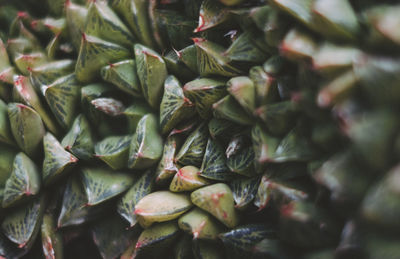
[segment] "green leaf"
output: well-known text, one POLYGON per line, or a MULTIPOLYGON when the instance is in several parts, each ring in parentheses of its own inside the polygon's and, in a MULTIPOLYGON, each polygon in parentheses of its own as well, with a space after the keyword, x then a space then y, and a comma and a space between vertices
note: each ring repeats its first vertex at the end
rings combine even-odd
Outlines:
MULTIPOLYGON (((251 225, 246 225, 238 227, 220 235, 220 237, 226 249, 235 254, 243 254, 244 251, 255 253, 258 250, 255 250, 256 245, 261 241, 267 238, 275 239, 277 235, 275 228, 262 224, 253 224, 251 225)), ((250 256, 250 253, 245 255, 250 256)))
POLYGON ((173 193, 169 191, 156 191, 145 196, 136 204, 135 209, 135 213, 138 221, 142 227, 146 228, 156 222, 163 222, 172 220, 177 218, 181 215, 187 211, 193 206, 191 202, 188 194, 181 194, 173 193))
POLYGON ((316 28, 320 33, 329 38, 341 40, 347 40, 354 41, 357 37, 360 31, 360 27, 358 23, 357 15, 353 9, 351 3, 347 0, 338 0, 333 2, 325 0, 317 0, 313 3, 312 10, 313 17, 316 21, 316 28))
POLYGON ((207 143, 208 135, 206 124, 202 123, 188 136, 179 151, 176 157, 177 162, 183 165, 189 165, 198 166, 201 164, 207 143))
POLYGON ((218 183, 212 185, 201 188, 191 193, 191 199, 193 203, 200 208, 210 213, 226 226, 230 228, 235 227, 239 222, 239 217, 234 207, 234 201, 232 192, 228 185, 222 183, 218 183))
POLYGON ((224 228, 220 223, 216 221, 211 215, 204 211, 198 208, 194 208, 194 209, 180 217, 178 221, 179 228, 188 233, 192 235, 194 239, 205 239, 216 240, 219 233, 223 232, 224 228))
POLYGON ((213 109, 214 117, 218 119, 225 119, 243 125, 251 125, 255 122, 254 121, 243 109, 237 101, 230 95, 228 95, 223 98, 217 102, 212 105, 213 109))
MULTIPOLYGON (((163 58, 166 64, 169 74, 171 74, 175 75, 179 79, 183 81, 189 81, 196 77, 196 76, 195 72, 189 69, 185 63, 181 61, 180 57, 177 55, 180 53, 174 50, 171 50, 164 55, 163 58)), ((195 63, 197 67, 197 65, 197 63, 195 59, 195 63)), ((195 57, 197 56, 195 52, 195 57)), ((195 71, 197 71, 197 68, 196 69, 195 71)))
POLYGON ((50 133, 46 133, 43 139, 44 151, 45 157, 43 163, 43 174, 42 172, 43 179, 43 183, 47 186, 53 183, 63 177, 70 172, 72 166, 73 166, 78 162, 77 158, 65 150, 54 136, 50 133))
POLYGON ((121 90, 135 97, 140 97, 142 96, 140 83, 138 78, 136 64, 135 60, 125 60, 105 66, 101 69, 101 76, 104 80, 113 84, 117 86, 121 90))
POLYGON ((281 102, 263 105, 256 110, 255 113, 265 124, 266 127, 271 134, 279 136, 285 134, 295 125, 297 112, 295 105, 292 101, 284 101, 281 102))
POLYGON ((181 142, 179 137, 175 135, 171 136, 167 137, 166 141, 164 145, 163 154, 158 164, 157 168, 155 172, 156 176, 155 181, 158 185, 161 185, 165 183, 171 178, 173 177, 178 170, 178 169, 175 163, 175 155, 177 151, 179 143, 181 142))
POLYGON ((128 48, 132 45, 135 40, 133 36, 129 30, 125 25, 108 5, 104 2, 99 1, 89 3, 88 11, 84 28, 85 28, 85 33, 102 39, 106 41, 113 42, 128 48))
POLYGON ((233 61, 244 62, 259 63, 264 61, 267 59, 268 55, 255 45, 251 30, 243 32, 239 37, 237 37, 229 47, 223 54, 233 61))
POLYGON ((46 110, 38 96, 28 77, 22 76, 15 76, 14 79, 13 97, 16 102, 20 102, 25 104, 33 108, 39 115, 42 119, 44 124, 53 134, 58 135, 59 131, 58 125, 56 124, 54 119, 51 115, 48 110, 46 110))
POLYGON ((94 107, 94 108, 102 113, 103 113, 112 117, 114 117, 122 114, 125 109, 125 108, 122 102, 113 98, 96 98, 91 101, 91 103, 94 107))
POLYGON ((163 149, 163 141, 158 131, 158 121, 156 116, 152 114, 147 114, 142 117, 138 123, 136 131, 132 138, 130 146, 129 154, 128 159, 128 167, 134 169, 144 169, 150 167, 154 165, 158 162, 162 155, 163 149))
POLYGON ((313 55, 317 52, 317 45, 314 40, 310 35, 310 34, 303 31, 295 28, 290 30, 286 35, 283 40, 281 44, 281 52, 283 56, 293 61, 302 61, 312 59, 313 55))
POLYGON ((98 248, 102 258, 117 258, 120 254, 126 250, 131 243, 132 238, 134 238, 136 231, 133 229, 126 229, 126 226, 120 217, 112 216, 101 220, 95 223, 92 229, 92 234, 94 242, 98 248))
POLYGON ((202 76, 208 76, 213 75, 230 77, 239 75, 243 72, 229 64, 230 60, 227 56, 223 55, 224 49, 223 47, 217 44, 202 38, 195 38, 193 39, 197 49, 197 61, 199 73, 202 76))
POLYGON ((333 217, 332 213, 322 208, 316 207, 313 203, 304 201, 294 201, 280 208, 279 236, 282 241, 292 244, 296 244, 296 246, 306 248, 329 246, 336 243, 339 239, 341 230, 341 223, 337 222, 337 218, 333 217), (324 229, 320 228, 320 224, 324 224, 324 229))
POLYGON ((192 249, 192 238, 188 235, 182 235, 175 246, 174 251, 174 253, 175 259, 189 259, 194 258, 194 255, 192 249))
POLYGON ((198 72, 197 53, 197 48, 195 44, 193 44, 184 48, 179 51, 175 52, 177 55, 180 61, 186 65, 191 71, 197 74, 198 72))
POLYGON ((79 82, 86 83, 91 82, 95 80, 100 74, 100 69, 107 64, 131 57, 130 51, 127 49, 119 45, 105 41, 93 36, 83 34, 80 48, 75 70, 76 76, 79 82))
POLYGON ((229 168, 226 165, 226 158, 222 148, 218 142, 210 138, 209 137, 207 144, 204 155, 200 170, 200 175, 205 178, 213 180, 226 181, 231 179, 233 175, 229 172, 229 168))
POLYGON ((46 63, 42 65, 31 69, 30 78, 31 81, 36 90, 40 90, 45 86, 49 85, 59 78, 65 76, 74 72, 75 66, 75 61, 70 59, 63 59, 61 60, 51 61, 46 63))
POLYGON ((233 197, 235 202, 235 208, 240 209, 238 210, 246 209, 247 206, 252 202, 256 195, 259 184, 260 181, 258 177, 254 177, 252 178, 240 178, 233 180, 230 184, 233 193, 233 197))
POLYGON ((66 1, 65 8, 65 15, 67 24, 67 28, 70 36, 71 41, 76 51, 80 49, 81 41, 81 36, 84 31, 84 26, 86 21, 87 13, 88 15, 88 10, 86 7, 76 4, 72 1, 66 1))
POLYGON ((2 206, 5 208, 8 207, 13 206, 21 202, 26 201, 29 196, 38 194, 41 186, 41 181, 39 171, 37 167, 32 160, 27 157, 24 153, 20 152, 15 157, 13 164, 13 168, 10 176, 7 181, 5 185, 4 194, 2 202, 2 206))
POLYGON ((8 116, 7 109, 7 105, 0 98, 0 142, 7 144, 14 145, 14 140, 11 131, 10 122, 8 116))
POLYGON ((43 217, 43 221, 41 227, 41 233, 42 247, 43 253, 46 258, 62 258, 63 254, 63 242, 62 235, 60 231, 58 231, 56 223, 56 219, 52 213, 46 212, 43 217))
POLYGON ((173 192, 191 191, 199 188, 206 185, 210 184, 210 183, 207 179, 201 178, 203 177, 199 175, 199 169, 193 166, 187 166, 180 168, 172 180, 169 187, 169 190, 173 192))
POLYGON ((282 140, 276 150, 276 155, 274 160, 279 162, 300 161, 310 161, 317 156, 317 150, 313 146, 311 142, 301 131, 298 126, 290 131, 282 140))
POLYGON ((258 123, 257 125, 253 127, 251 135, 252 135, 252 140, 255 157, 256 165, 261 165, 267 162, 273 161, 276 151, 280 141, 281 140, 277 138, 268 134, 258 123))
POLYGON ((98 158, 102 160, 113 169, 116 170, 121 169, 125 167, 128 159, 129 146, 131 141, 131 135, 127 135, 125 136, 111 136, 104 139, 96 144, 95 149, 95 153, 98 158))
POLYGON ((227 8, 223 5, 217 1, 211 0, 204 0, 201 5, 200 10, 199 16, 198 27, 193 31, 196 32, 200 32, 211 28, 221 24, 228 20, 229 18, 230 13, 229 13, 227 8))
POLYGON ((154 173, 150 170, 148 170, 142 174, 142 175, 133 185, 122 197, 117 206, 117 211, 124 219, 128 221, 131 227, 135 226, 137 222, 137 218, 135 212, 135 207, 138 202, 144 197, 149 194, 154 190, 154 173))
POLYGON ((58 218, 57 225, 58 228, 70 226, 79 225, 88 221, 98 216, 98 213, 103 211, 104 208, 100 207, 87 206, 88 200, 86 194, 81 182, 80 175, 78 175, 82 172, 77 172, 77 174, 72 175, 67 182, 62 201, 61 211, 58 218))
POLYGON ((158 110, 159 108, 163 93, 163 85, 165 80, 167 76, 167 68, 165 62, 159 54, 152 50, 144 46, 139 44, 135 44, 134 49, 136 61, 137 72, 142 89, 143 95, 147 101, 153 109, 158 110))
POLYGON ((179 234, 179 229, 176 222, 166 222, 162 223, 158 223, 144 230, 141 234, 136 244, 136 248, 135 257, 140 258, 161 258, 164 253, 173 245, 174 241, 178 238, 179 234))
POLYGON ((209 118, 211 115, 212 105, 223 97, 227 94, 226 88, 225 81, 221 80, 217 80, 209 78, 199 78, 201 79, 196 79, 185 84, 183 89, 185 96, 191 99, 192 102, 194 102, 196 110, 201 117, 205 119, 209 118))
POLYGON ((236 100, 242 107, 244 110, 250 114, 252 114, 254 110, 256 107, 256 95, 255 86, 251 79, 248 77, 242 76, 240 77, 235 77, 230 79, 227 83, 227 89, 229 92, 236 100))
POLYGON ((39 115, 34 110, 27 106, 19 103, 8 103, 8 114, 10 122, 11 128, 12 133, 19 147, 29 156, 35 156, 41 148, 42 139, 45 133, 45 129, 41 119, 39 115))
POLYGON ((11 147, 6 145, 0 144, 0 151, 1 149, 0 156, 0 188, 4 187, 7 180, 8 179, 12 172, 14 159, 18 151, 11 147))
POLYGON ((213 139, 218 139, 226 141, 229 141, 231 137, 242 130, 242 126, 239 125, 231 121, 222 119, 218 119, 214 117, 209 121, 208 126, 208 128, 210 135, 213 139))
POLYGON ((40 228, 40 224, 42 219, 43 214, 45 205, 45 200, 43 196, 35 199, 25 206, 19 207, 8 214, 3 221, 1 226, 4 234, 13 242, 17 244, 19 248, 27 247, 28 249, 33 243, 40 228))
POLYGON ((125 116, 128 122, 128 132, 132 133, 136 131, 137 125, 141 118, 145 115, 152 112, 151 108, 148 105, 145 101, 139 99, 135 99, 130 106, 125 109, 123 113, 125 116))
POLYGON ((103 202, 116 196, 125 191, 131 187, 134 181, 133 176, 129 174, 120 172, 115 172, 109 169, 101 168, 83 168, 81 178, 82 176, 82 181, 88 200, 87 206, 93 206, 103 202))
POLYGON ((72 125, 74 119, 77 114, 78 110, 78 106, 80 101, 80 95, 81 89, 76 79, 75 74, 72 74, 65 76, 58 79, 44 89, 44 95, 49 106, 55 117, 59 123, 65 129, 69 129, 72 125))
POLYGON ((254 167, 254 163, 255 155, 254 150, 252 146, 243 149, 238 152, 238 153, 233 155, 228 158, 226 164, 229 169, 233 172, 242 175, 250 177, 254 175, 256 173, 254 167))
POLYGON ((160 126, 162 134, 164 135, 170 132, 179 122, 184 120, 194 115, 194 110, 193 103, 188 99, 184 95, 182 88, 182 86, 176 77, 172 76, 168 76, 165 81, 164 86, 164 94, 161 102, 160 109, 160 126))
POLYGON ((120 16, 124 18, 124 21, 128 24, 130 28, 133 32, 136 37, 147 46, 154 48, 156 45, 151 33, 151 28, 149 20, 149 14, 148 10, 150 5, 149 1, 137 0, 118 0, 112 2, 112 7, 120 16))
POLYGON ((61 145, 75 156, 80 159, 84 160, 88 160, 91 158, 94 151, 94 146, 93 139, 90 126, 87 120, 83 114, 79 114, 75 119, 69 131, 62 140, 61 145))
POLYGON ((17 53, 15 59, 14 57, 14 62, 16 66, 21 73, 26 76, 29 75, 29 69, 45 64, 47 61, 47 57, 44 53, 40 52, 34 52, 27 54, 23 54, 17 53))
POLYGON ((271 3, 279 8, 286 13, 292 16, 307 26, 311 28, 312 28, 316 25, 314 23, 313 25, 312 12, 312 7, 315 0, 305 0, 301 2, 299 2, 295 0, 272 0, 271 3))

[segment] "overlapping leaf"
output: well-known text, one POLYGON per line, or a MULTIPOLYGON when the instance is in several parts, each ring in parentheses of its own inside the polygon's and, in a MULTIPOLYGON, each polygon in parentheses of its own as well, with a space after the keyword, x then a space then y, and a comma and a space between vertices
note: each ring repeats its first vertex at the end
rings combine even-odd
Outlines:
POLYGON ((96 156, 102 160, 113 169, 116 170, 121 169, 125 167, 128 159, 129 146, 131 141, 131 135, 127 135, 125 136, 111 136, 104 139, 95 145, 95 152, 96 156))

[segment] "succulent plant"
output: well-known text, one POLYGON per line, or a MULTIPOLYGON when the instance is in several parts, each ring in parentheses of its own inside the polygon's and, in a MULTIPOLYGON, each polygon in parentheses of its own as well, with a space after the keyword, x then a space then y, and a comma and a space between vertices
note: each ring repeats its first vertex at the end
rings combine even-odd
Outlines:
POLYGON ((0 258, 276 258, 399 258, 400 174, 400 116, 400 6, 397 1, 317 0, 48 0, 0 1, 0 258))

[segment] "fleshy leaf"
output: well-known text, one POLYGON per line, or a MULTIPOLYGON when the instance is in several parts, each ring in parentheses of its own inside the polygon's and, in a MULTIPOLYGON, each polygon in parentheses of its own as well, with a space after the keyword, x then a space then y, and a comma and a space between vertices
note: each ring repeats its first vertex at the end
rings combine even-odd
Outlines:
POLYGON ((91 158, 94 151, 94 146, 93 139, 90 126, 87 120, 83 114, 79 114, 75 119, 68 133, 66 134, 61 143, 62 146, 69 151, 78 158, 83 160, 87 160, 91 158))
POLYGON ((138 123, 135 134, 133 135, 130 147, 128 159, 128 167, 135 169, 144 169, 150 167, 154 165, 158 162, 162 155, 163 149, 163 141, 158 131, 158 121, 156 116, 152 114, 148 114, 143 116, 138 123))
POLYGON ((7 180, 11 174, 13 169, 13 165, 15 157, 18 152, 18 151, 11 147, 6 145, 0 144, 0 151, 1 149, 0 156, 0 188, 4 187, 7 180))
POLYGON ((176 157, 177 162, 183 165, 189 165, 198 166, 201 164, 207 143, 208 135, 206 124, 202 123, 188 136, 179 151, 176 157))
POLYGON ((333 2, 325 0, 316 0, 313 4, 312 8, 313 16, 316 21, 316 28, 319 32, 327 37, 340 40, 342 39, 351 41, 355 39, 360 31, 360 27, 358 23, 357 15, 354 11, 351 4, 348 0, 338 0, 333 2))
POLYGON ((49 106, 58 122, 66 129, 70 128, 77 113, 78 107, 80 100, 80 95, 81 89, 76 79, 75 74, 71 74, 63 77, 61 77, 46 87, 45 86, 44 95, 49 106))
POLYGON ((227 88, 229 92, 238 102, 242 107, 245 110, 250 114, 252 114, 256 106, 256 95, 255 86, 254 84, 249 77, 246 77, 242 76, 240 77, 235 77, 230 79, 227 83, 227 88))
POLYGON ((234 98, 233 96, 229 95, 228 95, 223 98, 217 102, 213 104, 214 113, 214 117, 220 119, 224 119, 232 121, 239 124, 245 125, 249 125, 253 124, 253 120, 251 118, 243 109, 240 105, 234 98))
POLYGON ((239 151, 238 152, 237 154, 230 156, 227 160, 226 164, 229 169, 233 172, 239 174, 250 177, 254 175, 255 174, 254 163, 255 155, 254 150, 252 146, 243 149, 239 151))
POLYGON ((195 44, 193 44, 186 47, 181 50, 176 52, 177 55, 180 61, 181 60, 192 72, 197 73, 198 73, 197 53, 197 48, 195 44))
POLYGON ((223 55, 224 49, 223 47, 217 44, 202 38, 193 38, 197 49, 197 61, 199 73, 202 76, 208 76, 212 75, 223 76, 229 77, 236 76, 243 73, 238 69, 229 64, 231 60, 226 56, 223 55))
POLYGON ((75 66, 75 61, 70 59, 64 59, 60 60, 52 61, 46 63, 42 65, 31 69, 30 79, 32 83, 36 90, 41 90, 43 85, 45 86, 49 85, 59 78, 65 76, 74 72, 75 66))
POLYGON ((8 103, 8 114, 10 122, 12 133, 19 147, 29 156, 35 156, 40 148, 42 141, 42 139, 45 133, 45 129, 40 116, 34 110, 27 106, 22 104, 16 103, 8 103))
POLYGON ((92 229, 93 240, 97 246, 102 257, 105 258, 117 258, 121 253, 125 251, 127 247, 131 244, 131 239, 133 239, 136 231, 132 229, 127 229, 122 219, 118 217, 113 215, 113 216, 106 218, 95 223, 92 229))
POLYGON ((125 109, 123 113, 126 118, 128 122, 128 132, 132 133, 136 131, 136 128, 138 123, 143 116, 153 111, 151 109, 145 101, 139 99, 135 99, 130 106, 125 109))
POLYGON ((9 117, 8 119, 7 107, 6 103, 2 102, 4 101, 0 99, 0 142, 13 145, 14 141, 11 131, 9 117))
POLYGON ((128 221, 131 227, 135 226, 137 222, 137 218, 135 212, 135 207, 138 202, 144 197, 152 192, 154 188, 154 173, 150 170, 146 171, 122 197, 117 206, 117 211, 124 219, 128 221))
POLYGON ((199 171, 200 175, 208 179, 215 180, 223 181, 230 180, 233 175, 229 172, 229 168, 226 165, 226 158, 222 148, 218 142, 210 138, 209 137, 207 144, 204 155, 201 167, 199 171))
POLYGON ((85 33, 95 36, 107 41, 119 44, 128 48, 132 45, 135 39, 129 30, 113 11, 106 3, 100 1, 90 2, 88 9, 85 26, 85 33))
POLYGON ((128 189, 133 184, 134 178, 130 175, 126 173, 119 172, 115 172, 109 169, 101 168, 82 168, 82 181, 88 200, 87 206, 93 206, 100 203, 112 198, 128 189))
POLYGON ((202 118, 206 119, 211 116, 212 105, 223 97, 227 94, 225 83, 225 81, 221 80, 217 80, 209 78, 199 78, 201 79, 196 79, 185 84, 184 89, 183 87, 184 94, 194 102, 197 112, 202 118))
POLYGON ((136 63, 137 72, 142 89, 143 95, 152 108, 158 110, 162 98, 163 92, 163 86, 165 79, 167 76, 167 68, 165 62, 159 54, 152 50, 144 46, 139 44, 135 44, 134 48, 136 63))
POLYGON ((181 194, 173 193, 169 191, 157 191, 143 197, 135 206, 135 213, 138 221, 142 227, 147 228, 155 222, 160 222, 169 221, 177 218, 184 213, 189 210, 192 206, 190 199, 188 194, 181 194))
POLYGON ((255 112, 256 115, 264 121, 266 127, 271 134, 279 136, 288 132, 295 124, 296 120, 295 120, 297 112, 294 103, 290 101, 285 101, 283 102, 273 103, 264 105, 258 108, 255 112))
POLYGON ((46 133, 43 139, 44 150, 45 156, 43 163, 43 181, 45 185, 51 184, 63 177, 70 172, 70 167, 74 166, 78 162, 77 158, 65 150, 54 136, 50 133, 46 133))
POLYGON ((136 63, 135 60, 126 60, 115 63, 106 66, 101 69, 101 76, 104 80, 113 84, 117 86, 121 90, 136 97, 141 97, 141 88, 137 73, 136 63))
POLYGON ((276 82, 275 78, 268 74, 264 70, 261 66, 257 66, 251 68, 249 72, 249 77, 253 82, 255 87, 256 97, 255 95, 256 101, 256 105, 257 107, 264 104, 270 103, 278 99, 278 91, 276 82))
POLYGON ((172 180, 169 187, 169 190, 173 192, 191 191, 197 189, 201 187, 209 184, 209 181, 203 178, 199 175, 199 169, 193 166, 186 166, 181 168, 180 168, 172 180))
POLYGON ((91 101, 91 103, 94 107, 97 110, 105 114, 114 117, 112 116, 117 116, 122 114, 125 109, 125 108, 122 102, 116 99, 112 98, 96 98, 91 101))
POLYGON ((49 131, 56 135, 59 134, 59 129, 53 118, 50 113, 46 110, 38 96, 28 77, 22 76, 14 76, 14 82, 13 97, 16 102, 20 102, 25 104, 31 107, 39 114, 49 131))
POLYGON ((175 163, 175 155, 177 151, 178 147, 178 144, 180 144, 180 138, 177 136, 172 135, 172 136, 167 137, 166 141, 164 145, 163 154, 157 167, 156 172, 156 178, 155 180, 157 184, 161 185, 166 182, 171 178, 175 175, 174 174, 178 171, 178 169, 175 163))
POLYGON ((25 153, 19 152, 15 157, 13 164, 13 168, 12 172, 5 185, 4 194, 2 202, 2 206, 5 208, 6 207, 12 206, 27 199, 29 196, 38 194, 41 186, 41 181, 39 171, 37 167, 31 159, 24 154, 25 153))
POLYGON ((42 250, 46 258, 53 259, 58 258, 63 256, 63 241, 61 232, 57 231, 56 219, 51 212, 46 212, 43 217, 43 221, 41 227, 42 250))
POLYGON ((260 181, 258 177, 254 177, 252 178, 240 178, 233 180, 230 184, 233 193, 233 197, 235 202, 235 208, 240 209, 240 210, 244 209, 252 202, 256 195, 259 184, 259 180, 260 181))
POLYGON ((75 69, 76 77, 80 82, 85 83, 91 82, 95 79, 100 76, 100 69, 104 66, 110 63, 129 58, 131 55, 129 50, 119 45, 105 41, 93 36, 83 34, 78 58, 77 59, 76 67, 75 69))
POLYGON ((246 31, 239 36, 230 46, 223 54, 231 60, 241 62, 246 62, 257 63, 265 61, 268 55, 255 45, 252 38, 252 34, 250 31, 246 31))
POLYGON ((164 86, 164 94, 161 102, 160 109, 160 123, 161 133, 164 135, 170 132, 179 122, 191 117, 194 113, 193 103, 188 99, 184 95, 180 82, 173 76, 168 76, 165 81, 164 86))
POLYGON ((165 222, 163 223, 158 223, 144 230, 141 234, 136 244, 136 249, 134 258, 161 258, 169 248, 173 245, 174 241, 178 238, 179 234, 179 229, 176 222, 165 222))
POLYGON ((66 1, 65 8, 65 16, 66 18, 67 26, 71 41, 75 49, 78 50, 80 49, 81 41, 81 36, 84 31, 84 29, 86 18, 88 13, 88 9, 86 7, 76 4, 72 1, 66 1))
POLYGON ((32 52, 34 53, 26 54, 17 54, 14 60, 14 62, 19 71, 24 75, 29 75, 29 70, 35 67, 42 65, 47 62, 47 58, 46 55, 40 52, 32 52))
POLYGON ((179 227, 186 232, 192 235, 194 239, 209 239, 214 240, 218 238, 218 234, 224 230, 224 227, 218 222, 208 213, 198 208, 194 208, 194 209, 180 217, 178 221, 179 227))
POLYGON ((232 192, 228 185, 222 183, 218 183, 212 185, 201 188, 191 193, 191 199, 194 204, 200 208, 210 213, 225 225, 230 228, 235 227, 239 222, 239 217, 234 207, 234 201, 232 192))
POLYGON ((211 0, 204 0, 201 5, 200 9, 198 26, 195 30, 194 32, 200 32, 211 28, 223 23, 224 22, 228 20, 230 14, 228 11, 228 9, 217 1, 211 0))
POLYGON ((104 139, 96 144, 95 149, 95 153, 98 158, 102 160, 113 169, 116 170, 121 169, 125 167, 128 159, 129 146, 131 141, 131 135, 125 136, 111 136, 104 139))
POLYGON ((98 207, 87 206, 88 200, 84 189, 83 188, 79 174, 79 171, 78 174, 72 175, 67 182, 62 201, 61 211, 58 218, 57 225, 58 228, 77 225, 84 223, 94 218, 104 208, 98 207))
POLYGON ((257 124, 252 130, 252 140, 255 157, 256 165, 261 165, 267 162, 270 162, 274 158, 276 150, 279 144, 280 140, 280 139, 277 138, 268 134, 261 126, 257 124))
POLYGON ((40 228, 40 225, 45 207, 45 201, 44 197, 38 197, 25 206, 19 207, 15 210, 9 213, 3 221, 1 226, 4 234, 13 242, 17 244, 21 248, 26 247, 30 247, 33 243, 38 232, 40 228))

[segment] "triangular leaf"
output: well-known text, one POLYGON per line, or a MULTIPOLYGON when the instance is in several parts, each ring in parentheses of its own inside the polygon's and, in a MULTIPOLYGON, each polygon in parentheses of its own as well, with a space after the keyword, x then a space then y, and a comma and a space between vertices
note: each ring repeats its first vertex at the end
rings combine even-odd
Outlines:
POLYGON ((102 160, 109 165, 112 169, 117 170, 126 167, 127 162, 128 158, 129 147, 131 140, 131 135, 125 136, 111 136, 104 139, 100 142, 96 144, 95 149, 96 156, 102 160))
POLYGON ((166 141, 164 145, 163 154, 157 167, 156 172, 156 176, 155 180, 157 184, 161 185, 166 182, 171 178, 175 175, 174 174, 178 171, 178 169, 175 163, 175 155, 177 151, 178 147, 178 144, 180 144, 180 138, 177 136, 172 135, 172 136, 167 137, 166 141))
POLYGON ((198 166, 201 164, 207 143, 208 135, 207 127, 205 123, 202 123, 188 136, 180 149, 178 155, 177 153, 176 159, 180 164, 185 165, 189 165, 198 166))
POLYGON ((230 180, 233 175, 229 172, 229 168, 226 165, 226 158, 222 148, 218 142, 210 138, 209 137, 207 144, 202 163, 200 170, 200 175, 208 179, 223 181, 230 180))
POLYGON ((169 187, 169 190, 173 192, 191 191, 197 189, 210 183, 209 181, 199 175, 199 169, 193 166, 186 166, 181 168, 180 168, 172 180, 169 187))
POLYGON ((92 206, 103 202, 125 191, 132 185, 134 180, 132 176, 126 173, 118 172, 113 172, 112 170, 101 168, 83 168, 82 171, 82 181, 86 194, 88 198, 87 206, 92 206))
POLYGON ((6 183, 4 191, 4 196, 2 201, 2 205, 4 208, 7 207, 12 206, 24 200, 30 196, 38 194, 40 189, 41 181, 38 168, 37 167, 32 160, 27 157, 24 153, 20 152, 15 157, 13 165, 13 169, 11 174, 6 183))
POLYGON ((46 186, 58 180, 62 177, 69 172, 71 166, 73 166, 77 163, 78 159, 74 156, 68 152, 64 150, 64 149, 55 137, 51 134, 47 133, 43 139, 44 150, 45 156, 43 163, 43 181, 46 186))

